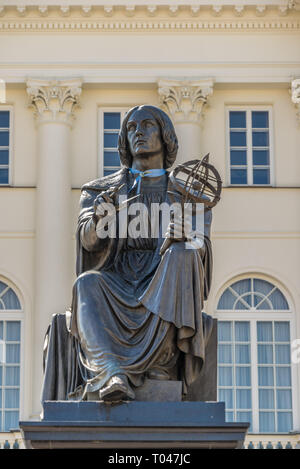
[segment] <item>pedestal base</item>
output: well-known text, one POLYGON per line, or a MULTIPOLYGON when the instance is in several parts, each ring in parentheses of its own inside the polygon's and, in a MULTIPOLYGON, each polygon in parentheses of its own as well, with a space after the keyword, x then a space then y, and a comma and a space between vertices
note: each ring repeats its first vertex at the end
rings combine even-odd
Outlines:
POLYGON ((139 402, 135 401, 112 405, 101 402, 49 401, 44 403, 44 417, 39 421, 19 422, 26 448, 42 449, 59 448, 206 448, 241 448, 249 423, 225 423, 225 403, 207 402, 139 402))

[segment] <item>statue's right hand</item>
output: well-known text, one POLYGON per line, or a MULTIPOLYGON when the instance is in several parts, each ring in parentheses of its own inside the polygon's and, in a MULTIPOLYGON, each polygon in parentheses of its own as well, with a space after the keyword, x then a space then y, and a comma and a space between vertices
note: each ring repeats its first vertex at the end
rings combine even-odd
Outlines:
POLYGON ((98 222, 100 218, 114 213, 115 212, 114 201, 112 197, 111 196, 111 191, 107 190, 109 191, 104 191, 99 194, 96 198, 94 202, 94 218, 95 222, 98 222))

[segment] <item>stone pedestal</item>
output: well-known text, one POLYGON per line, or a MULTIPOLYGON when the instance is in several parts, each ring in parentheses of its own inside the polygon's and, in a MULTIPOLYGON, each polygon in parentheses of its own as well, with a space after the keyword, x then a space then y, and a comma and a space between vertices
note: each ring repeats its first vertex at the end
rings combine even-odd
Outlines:
POLYGON ((143 402, 139 401, 125 402, 113 405, 94 401, 79 402, 71 401, 49 401, 44 403, 44 417, 39 421, 20 422, 21 431, 27 448, 39 449, 74 448, 109 448, 113 449, 122 448, 203 448, 226 448, 233 449, 242 447, 249 423, 225 423, 225 403, 209 402, 143 402))

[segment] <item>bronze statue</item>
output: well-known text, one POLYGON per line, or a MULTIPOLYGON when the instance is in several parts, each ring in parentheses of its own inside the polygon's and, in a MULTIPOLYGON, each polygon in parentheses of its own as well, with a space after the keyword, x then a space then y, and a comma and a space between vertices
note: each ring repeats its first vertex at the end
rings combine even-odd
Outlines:
MULTIPOLYGON (((211 207, 206 205, 204 213, 204 235, 201 243, 192 249, 185 248, 189 238, 182 230, 183 219, 175 216, 168 226, 168 235, 172 240, 165 252, 160 252, 164 239, 160 217, 153 218, 147 226, 148 236, 121 235, 120 221, 116 218, 116 236, 99 237, 99 226, 104 218, 106 204, 112 204, 121 213, 119 201, 122 196, 127 208, 137 201, 150 210, 153 204, 182 202, 182 194, 171 181, 167 170, 175 161, 178 145, 173 125, 168 116, 159 108, 145 105, 135 107, 126 114, 120 131, 118 144, 122 169, 116 173, 85 184, 82 189, 77 235, 77 279, 74 285, 69 330, 69 340, 63 360, 68 363, 68 372, 61 378, 54 380, 53 370, 46 366, 43 399, 74 398, 85 399, 89 392, 97 392, 100 400, 111 402, 135 398, 135 388, 143 385, 145 378, 182 380, 184 394, 199 374, 205 359, 205 349, 212 330, 213 319, 202 312, 204 302, 209 294, 212 270, 212 255, 210 237, 211 207), (157 227, 159 236, 152 236, 154 223, 157 227)), ((48 364, 56 358, 48 343, 48 364)), ((133 218, 129 209, 127 222, 133 218)))

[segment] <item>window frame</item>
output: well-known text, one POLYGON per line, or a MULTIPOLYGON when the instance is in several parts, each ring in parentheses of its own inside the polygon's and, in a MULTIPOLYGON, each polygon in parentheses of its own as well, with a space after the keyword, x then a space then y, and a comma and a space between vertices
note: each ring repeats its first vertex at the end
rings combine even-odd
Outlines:
POLYGON ((104 123, 104 113, 109 112, 120 112, 121 116, 121 124, 125 115, 129 108, 122 106, 112 106, 102 107, 102 106, 98 108, 98 176, 103 178, 104 174, 104 127, 103 129, 104 123))
MULTIPOLYGON (((21 308, 16 310, 12 309, 0 310, 0 321, 8 322, 11 321, 20 321, 20 364, 19 362, 20 370, 19 398, 19 420, 23 414, 24 404, 24 379, 25 357, 24 351, 25 349, 25 336, 24 313, 24 305, 23 298, 21 294, 15 284, 7 278, 0 275, 0 281, 4 283, 12 289, 17 296, 19 300, 21 308)), ((4 407, 1 408, 4 409, 4 407)))
MULTIPOLYGON (((248 104, 243 105, 240 104, 226 105, 226 150, 226 171, 227 187, 275 187, 274 154, 273 112, 273 106, 265 104, 254 105, 248 104), (251 111, 267 111, 269 115, 269 176, 270 180, 269 184, 253 184, 253 170, 252 151, 253 147, 252 142, 252 124, 248 125, 251 120, 251 111), (246 111, 246 118, 247 152, 246 150, 247 158, 247 184, 235 184, 231 183, 231 170, 230 147, 230 111, 246 111)), ((261 165, 262 168, 265 165, 261 165)))
MULTIPOLYGON (((277 282, 272 278, 253 273, 233 278, 225 284, 219 292, 216 298, 214 317, 219 321, 246 321, 250 323, 250 355, 251 373, 252 425, 252 429, 251 433, 256 434, 266 433, 259 431, 259 398, 258 373, 257 330, 257 322, 270 322, 282 321, 289 322, 290 326, 290 343, 292 352, 292 342, 297 339, 296 321, 293 304, 287 291, 277 282), (250 278, 256 278, 270 282, 282 292, 290 308, 286 310, 218 310, 217 306, 220 299, 225 290, 237 281, 250 278)), ((297 426, 299 412, 297 399, 298 379, 298 372, 297 365, 291 361, 290 365, 291 373, 292 405, 293 429, 297 426)), ((275 435, 279 432, 273 432, 275 435)), ((232 386, 233 389, 237 386, 232 386)))
MULTIPOLYGON (((8 187, 13 185, 13 177, 12 179, 13 170, 12 172, 13 166, 13 121, 14 123, 13 114, 13 106, 4 104, 0 104, 0 111, 9 111, 9 136, 8 157, 8 165, 3 165, 4 167, 8 166, 8 182, 6 183, 0 183, 0 187, 8 187)), ((1 169, 2 165, 0 165, 1 169)))

